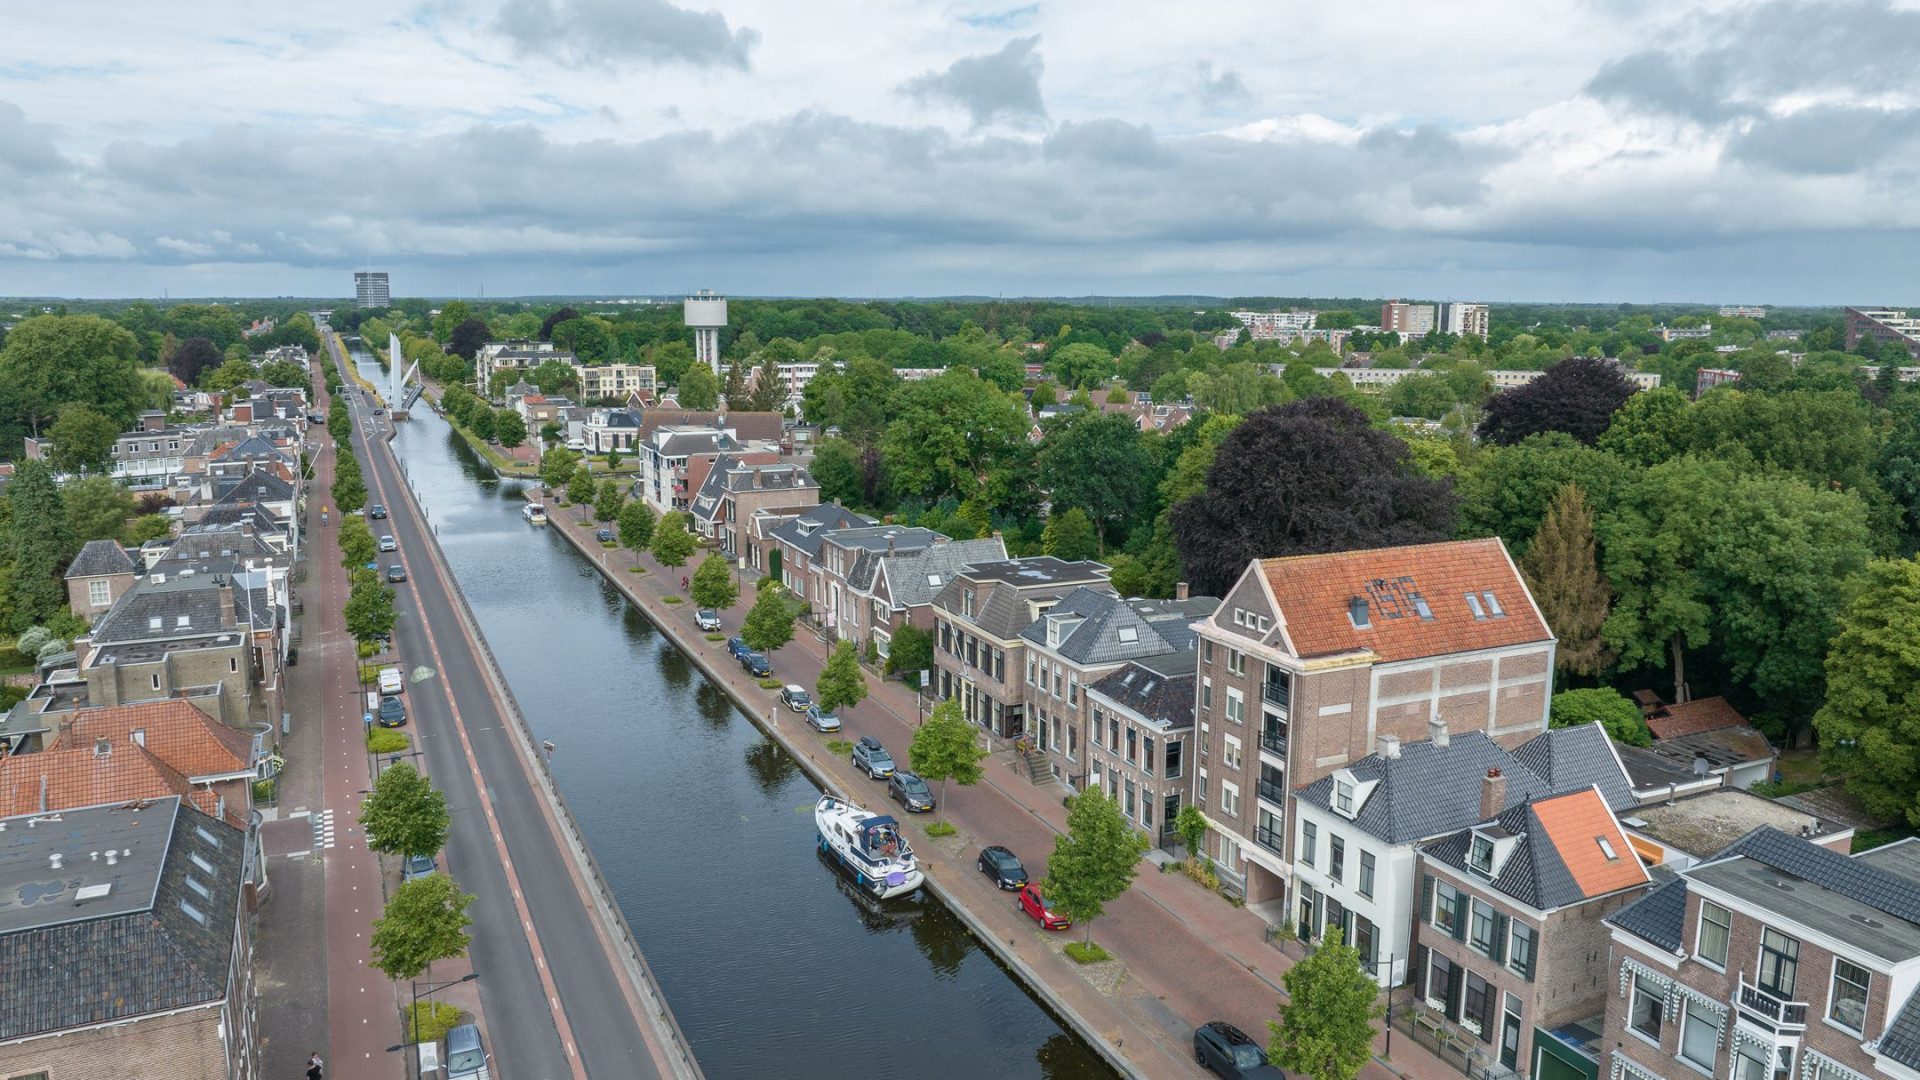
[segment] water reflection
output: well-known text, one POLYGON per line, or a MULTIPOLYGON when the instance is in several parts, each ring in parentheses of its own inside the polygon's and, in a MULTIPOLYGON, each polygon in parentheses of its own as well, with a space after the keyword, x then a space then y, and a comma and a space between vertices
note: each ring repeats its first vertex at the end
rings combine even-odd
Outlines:
POLYGON ((747 749, 745 759, 751 776, 762 793, 770 798, 775 796, 801 773, 797 763, 781 746, 769 739, 764 738, 747 749))
POLYGON ((958 976, 964 963, 977 948, 977 944, 963 923, 949 911, 942 908, 937 917, 931 914, 915 921, 912 926, 912 936, 916 946, 927 960, 932 971, 942 979, 952 979, 958 976))
POLYGON ((817 860, 826 873, 830 874, 838 891, 852 904, 866 930, 875 934, 897 932, 911 927, 915 929, 930 916, 923 893, 917 892, 890 900, 879 900, 848 878, 827 853, 816 850, 817 860))

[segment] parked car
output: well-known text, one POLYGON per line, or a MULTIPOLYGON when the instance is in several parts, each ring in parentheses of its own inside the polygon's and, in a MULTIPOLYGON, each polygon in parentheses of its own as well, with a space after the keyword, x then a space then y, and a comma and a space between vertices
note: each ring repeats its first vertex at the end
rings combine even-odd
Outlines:
POLYGON ((1269 1063, 1264 1048, 1240 1029, 1223 1021, 1212 1021, 1196 1029, 1194 1036, 1195 1062, 1229 1080, 1285 1080, 1284 1072, 1269 1063))
POLYGON ((750 675, 761 678, 769 677, 771 673, 770 663, 764 652, 750 651, 740 659, 743 667, 750 675))
POLYGON ((781 690, 780 699, 781 703, 793 712, 804 713, 812 704, 812 699, 805 689, 795 684, 788 684, 781 690))
POLYGON ((381 726, 390 728, 405 725, 407 718, 406 707, 398 696, 382 696, 377 711, 377 718, 381 726))
POLYGON ((366 514, 369 519, 386 519, 388 515, 387 511, 383 504, 373 504, 367 507, 366 514))
POLYGON ((456 1026, 448 1031, 446 1037, 446 1056, 445 1067, 447 1080, 475 1080, 488 1072, 487 1066, 490 1056, 484 1049, 482 1038, 476 1025, 469 1023, 456 1026))
POLYGON ((716 611, 702 608, 696 612, 696 624, 699 629, 705 632, 718 632, 721 628, 721 621, 716 611))
POLYGON ((1030 881, 1021 887, 1017 900, 1019 909, 1035 919, 1045 930, 1063 930, 1071 927, 1073 921, 1049 908, 1038 884, 1030 881))
POLYGON ((397 541, 393 536, 387 535, 379 538, 378 543, 378 550, 382 552, 392 552, 397 550, 397 541))
POLYGON ((977 868, 992 880, 998 888, 1010 891, 1019 889, 1028 882, 1028 875, 1018 858, 1007 848, 995 845, 984 848, 977 861, 977 868))
POLYGON ((821 709, 818 705, 808 705, 805 714, 806 722, 817 731, 824 732, 838 732, 842 725, 835 714, 821 709))
POLYGON ((597 537, 598 541, 604 544, 610 544, 617 543, 617 535, 614 529, 608 528, 602 528, 597 531, 597 537))
POLYGON ((855 766, 868 774, 870 778, 877 780, 885 779, 893 774, 896 765, 890 755, 875 737, 868 735, 860 737, 852 751, 852 761, 855 766))
POLYGON ((397 666, 387 666, 378 671, 378 690, 383 695, 396 695, 404 691, 404 678, 401 669, 397 666))
POLYGON ((735 636, 728 639, 726 646, 730 655, 739 662, 750 650, 741 636, 735 636))
POLYGON ((438 871, 437 860, 432 856, 410 856, 405 861, 403 871, 403 881, 410 882, 438 871))
POLYGON ((888 780, 888 795, 900 803, 907 813, 922 813, 932 811, 935 807, 935 801, 928 784, 914 773, 897 771, 888 780))
POLYGON ((405 570, 401 564, 392 564, 387 567, 386 579, 390 583, 399 583, 407 581, 405 570))

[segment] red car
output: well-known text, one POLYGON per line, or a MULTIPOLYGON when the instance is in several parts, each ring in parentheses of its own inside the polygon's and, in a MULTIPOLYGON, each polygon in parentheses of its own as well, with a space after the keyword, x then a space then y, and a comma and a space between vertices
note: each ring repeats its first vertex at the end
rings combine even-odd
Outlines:
POLYGON ((1045 930, 1063 930, 1072 926, 1072 920, 1066 916, 1058 914, 1048 907, 1038 885, 1031 882, 1022 887, 1018 895, 1017 904, 1020 910, 1036 920, 1045 930))

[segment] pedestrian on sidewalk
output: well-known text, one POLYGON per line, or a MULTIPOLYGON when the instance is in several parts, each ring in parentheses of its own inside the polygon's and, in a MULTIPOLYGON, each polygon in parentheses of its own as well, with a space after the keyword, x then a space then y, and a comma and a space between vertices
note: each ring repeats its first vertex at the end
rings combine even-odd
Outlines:
POLYGON ((308 1080, 323 1080, 324 1072, 324 1062, 316 1051, 310 1057, 305 1075, 308 1080))

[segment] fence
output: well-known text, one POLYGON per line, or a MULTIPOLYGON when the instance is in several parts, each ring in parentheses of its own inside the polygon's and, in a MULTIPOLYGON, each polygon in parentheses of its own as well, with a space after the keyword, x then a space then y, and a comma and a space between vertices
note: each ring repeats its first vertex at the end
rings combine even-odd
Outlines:
POLYGON ((1482 1042, 1478 1035, 1414 1000, 1410 992, 1395 992, 1391 997, 1390 1023, 1394 1033, 1410 1038, 1424 1050, 1462 1075, 1480 1080, 1518 1080, 1518 1074, 1497 1061, 1495 1045, 1482 1042))

